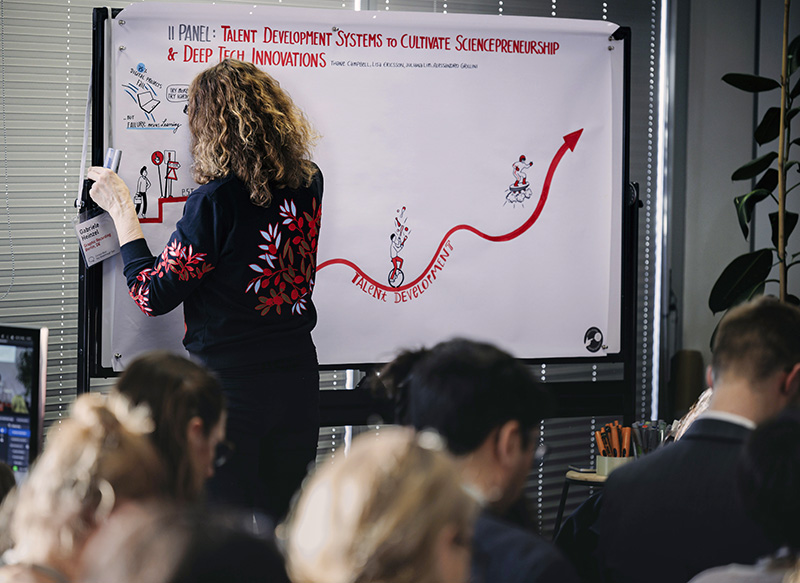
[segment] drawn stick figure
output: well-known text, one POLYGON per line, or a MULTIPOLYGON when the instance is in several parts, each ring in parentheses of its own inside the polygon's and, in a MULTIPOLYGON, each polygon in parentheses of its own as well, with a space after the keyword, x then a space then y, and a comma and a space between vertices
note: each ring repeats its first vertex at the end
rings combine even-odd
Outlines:
POLYGON ((134 201, 136 213, 142 217, 145 217, 147 209, 147 191, 150 187, 151 183, 147 176, 147 169, 145 165, 140 170, 140 176, 137 181, 136 191, 134 195, 134 201))
POLYGON ((397 287, 403 283, 404 275, 401 269, 404 262, 400 254, 407 240, 409 231, 405 224, 407 220, 404 216, 405 208, 404 206, 401 213, 395 219, 395 232, 390 235, 390 257, 393 267, 389 274, 388 278, 389 284, 393 287, 397 287))
POLYGON ((525 155, 521 155, 518 161, 514 162, 512 166, 514 175, 516 180, 513 186, 516 187, 522 184, 523 186, 527 185, 527 176, 525 171, 533 165, 533 162, 527 162, 525 155))
POLYGON ((390 256, 392 264, 395 270, 401 270, 404 260, 399 255, 403 248, 407 237, 402 237, 394 232, 390 237, 391 242, 390 247, 390 256))

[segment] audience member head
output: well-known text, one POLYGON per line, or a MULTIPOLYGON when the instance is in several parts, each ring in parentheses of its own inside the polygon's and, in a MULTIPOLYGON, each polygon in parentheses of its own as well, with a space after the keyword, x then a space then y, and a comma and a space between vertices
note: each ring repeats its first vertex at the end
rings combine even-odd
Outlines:
POLYGON ((363 435, 355 439, 348 456, 322 465, 307 481, 287 522, 280 527, 281 536, 287 537, 287 565, 293 583, 466 583, 469 571, 470 549, 475 503, 463 489, 453 461, 443 450, 439 436, 429 432, 416 435, 411 428, 383 428, 379 436, 363 435))
POLYGON ((82 583, 216 583, 222 581, 233 581, 243 583, 289 583, 282 556, 272 540, 259 539, 245 530, 242 522, 232 516, 187 510, 185 506, 159 503, 155 504, 130 504, 116 512, 109 520, 90 540, 83 555, 82 570, 79 579, 82 583))
POLYGON ((771 297, 761 297, 731 310, 720 322, 714 341, 712 363, 708 370, 708 382, 714 389, 711 404, 711 409, 724 410, 746 416, 759 423, 777 413, 793 400, 800 384, 800 309, 771 297))
POLYGON ((79 397, 74 404, 69 418, 49 429, 46 447, 15 496, 8 497, 7 502, 13 505, 10 530, 14 543, 13 556, 15 562, 52 567, 71 579, 82 547, 90 534, 121 502, 149 498, 163 494, 164 472, 162 462, 148 436, 153 424, 145 408, 132 408, 126 398, 113 395, 88 394, 79 397))
POLYGON ((317 169, 310 161, 310 151, 317 136, 302 112, 274 78, 251 63, 230 59, 226 59, 197 75, 190 85, 188 93, 188 118, 192 141, 195 180, 201 184, 233 173, 250 188, 252 203, 267 207, 271 199, 271 187, 297 188, 309 184, 317 169))
POLYGON ((796 551, 800 551, 800 530, 796 527, 800 521, 800 498, 797 494, 800 489, 800 411, 791 408, 784 411, 776 417, 763 423, 751 434, 742 451, 738 469, 738 484, 746 510, 754 521, 763 527, 764 532, 771 541, 779 546, 787 546, 796 551))
POLYGON ((488 502, 503 510, 521 495, 525 479, 529 471, 538 439, 538 430, 541 420, 552 413, 552 401, 548 392, 534 378, 528 367, 507 353, 489 344, 463 339, 455 339, 435 345, 432 349, 403 353, 385 368, 379 377, 400 406, 401 421, 419 429, 432 428, 444 438, 450 451, 464 460, 465 477, 481 490, 488 502))
POLYGON ((216 378, 204 368, 183 357, 164 351, 155 351, 140 356, 129 365, 116 383, 116 391, 126 396, 135 404, 146 404, 150 409, 156 426, 152 436, 158 449, 164 457, 168 471, 169 490, 176 499, 194 501, 203 494, 205 481, 213 475, 216 449, 224 437, 226 417, 221 387, 216 378))

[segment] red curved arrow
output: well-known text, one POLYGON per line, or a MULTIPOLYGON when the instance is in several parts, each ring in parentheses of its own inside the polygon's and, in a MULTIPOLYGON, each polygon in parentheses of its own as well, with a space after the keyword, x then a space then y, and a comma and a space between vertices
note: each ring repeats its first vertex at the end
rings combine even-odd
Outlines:
POLYGON ((367 275, 354 263, 346 259, 337 258, 325 261, 318 265, 317 272, 330 265, 339 264, 349 266, 367 281, 383 291, 390 292, 401 292, 411 288, 425 278, 448 239, 455 233, 462 230, 469 231, 482 238, 494 242, 503 242, 512 240, 523 234, 536 222, 540 215, 548 196, 552 179, 557 167, 567 150, 573 151, 584 129, 580 129, 563 137, 564 142, 556 153, 549 167, 544 181, 540 198, 536 207, 531 215, 522 225, 510 232, 502 235, 488 235, 469 225, 464 224, 455 226, 446 233, 428 265, 419 277, 410 283, 395 288, 378 282, 367 275))

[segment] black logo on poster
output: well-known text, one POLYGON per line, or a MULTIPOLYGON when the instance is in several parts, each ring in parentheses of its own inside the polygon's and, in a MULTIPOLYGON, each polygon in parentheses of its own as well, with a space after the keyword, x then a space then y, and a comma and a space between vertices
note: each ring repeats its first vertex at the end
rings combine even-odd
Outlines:
POLYGON ((584 344, 587 350, 593 353, 599 351, 603 344, 603 335, 600 329, 596 327, 591 327, 586 332, 584 338, 584 344))

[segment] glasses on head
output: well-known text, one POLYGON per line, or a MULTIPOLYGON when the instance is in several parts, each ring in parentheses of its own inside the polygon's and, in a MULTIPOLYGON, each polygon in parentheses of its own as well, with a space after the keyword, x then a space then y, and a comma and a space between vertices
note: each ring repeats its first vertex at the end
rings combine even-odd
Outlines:
POLYGON ((215 449, 214 466, 218 468, 224 465, 229 460, 235 449, 233 443, 227 440, 222 440, 217 445, 215 449))

